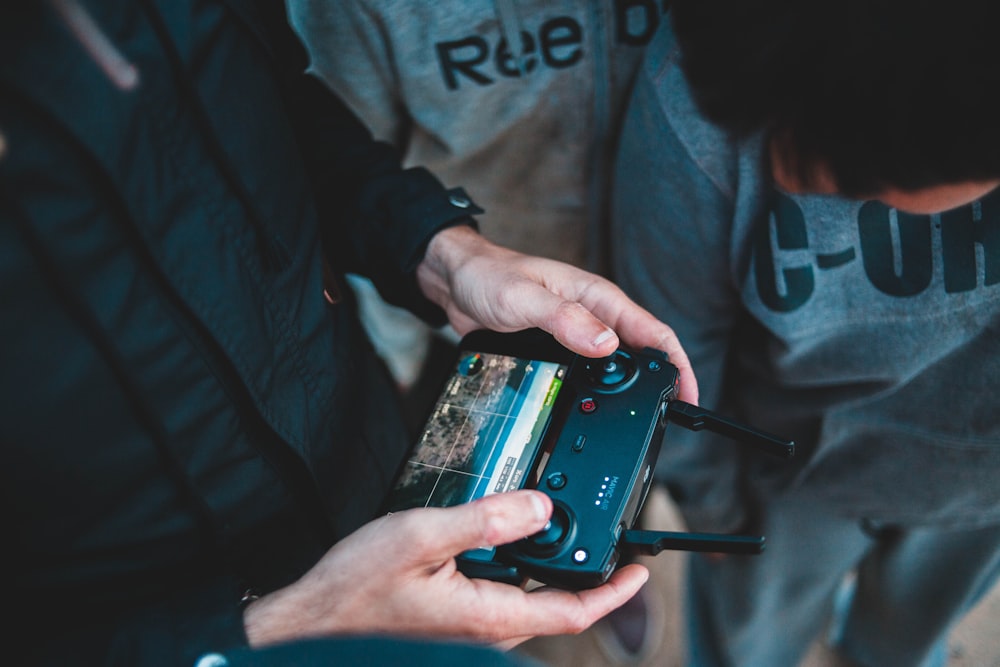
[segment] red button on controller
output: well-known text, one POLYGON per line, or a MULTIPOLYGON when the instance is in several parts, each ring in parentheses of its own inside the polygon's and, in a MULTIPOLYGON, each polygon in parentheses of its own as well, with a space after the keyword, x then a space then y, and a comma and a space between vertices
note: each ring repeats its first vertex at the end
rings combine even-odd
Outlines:
POLYGON ((583 398, 580 403, 580 410, 584 413, 589 414, 595 412, 597 408, 597 402, 592 398, 583 398))

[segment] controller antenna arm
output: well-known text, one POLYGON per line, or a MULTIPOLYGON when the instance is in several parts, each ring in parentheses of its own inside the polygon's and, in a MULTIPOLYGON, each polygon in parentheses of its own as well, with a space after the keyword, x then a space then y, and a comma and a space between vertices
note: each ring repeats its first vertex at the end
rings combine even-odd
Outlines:
POLYGON ((789 460, 794 454, 794 441, 755 429, 701 407, 678 400, 668 402, 667 415, 668 420, 692 431, 707 430, 742 442, 770 455, 789 460))
POLYGON ((642 555, 655 556, 664 549, 689 551, 735 554, 758 554, 763 551, 765 540, 763 536, 676 532, 641 530, 626 530, 622 535, 620 544, 642 555))

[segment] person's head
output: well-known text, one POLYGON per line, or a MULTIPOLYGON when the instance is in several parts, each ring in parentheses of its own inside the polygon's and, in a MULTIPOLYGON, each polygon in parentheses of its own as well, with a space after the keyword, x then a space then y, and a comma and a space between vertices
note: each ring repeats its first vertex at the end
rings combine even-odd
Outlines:
POLYGON ((1000 87, 1000 50, 994 44, 1000 9, 996 0, 956 0, 947 3, 916 0, 672 0, 673 25, 681 48, 681 65, 701 111, 714 122, 739 137, 763 131, 767 139, 777 184, 793 191, 837 192, 850 197, 883 199, 887 204, 916 212, 932 212, 973 200, 1000 184, 1000 116, 991 101, 1000 87))

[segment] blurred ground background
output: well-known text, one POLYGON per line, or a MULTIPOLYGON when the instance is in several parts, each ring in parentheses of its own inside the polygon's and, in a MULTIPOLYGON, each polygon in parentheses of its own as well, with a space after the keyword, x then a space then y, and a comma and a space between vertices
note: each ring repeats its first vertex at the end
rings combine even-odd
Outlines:
MULTIPOLYGON (((661 599, 666 611, 663 627, 656 650, 646 659, 636 662, 617 661, 603 647, 600 635, 604 630, 596 626, 581 635, 569 637, 537 638, 522 645, 518 650, 539 660, 550 667, 615 667, 621 665, 633 665, 643 667, 682 667, 683 649, 680 622, 681 614, 679 592, 685 553, 664 551, 654 558, 647 557, 642 559, 652 573, 647 586, 661 592, 661 599)), ((948 667, 1000 667, 1000 586, 979 604, 953 633, 948 667)), ((643 518, 644 527, 662 530, 682 530, 683 526, 676 511, 665 492, 659 491, 650 494, 643 518)), ((818 642, 799 667, 850 667, 818 642)), ((762 667, 794 667, 774 665, 762 667)))

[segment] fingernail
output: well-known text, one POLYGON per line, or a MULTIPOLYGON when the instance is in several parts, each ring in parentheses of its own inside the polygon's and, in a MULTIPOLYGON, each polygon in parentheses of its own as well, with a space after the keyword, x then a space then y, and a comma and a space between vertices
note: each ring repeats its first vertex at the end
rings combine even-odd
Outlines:
POLYGON ((547 520, 549 515, 548 509, 546 505, 538 495, 532 492, 531 497, 532 506, 535 517, 539 521, 547 520))
POLYGON ((610 329, 605 329, 598 337, 594 339, 593 344, 595 347, 600 345, 607 340, 615 335, 614 331, 610 329))

